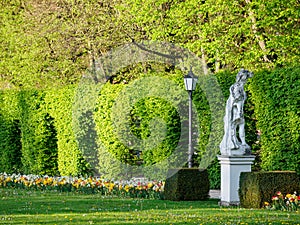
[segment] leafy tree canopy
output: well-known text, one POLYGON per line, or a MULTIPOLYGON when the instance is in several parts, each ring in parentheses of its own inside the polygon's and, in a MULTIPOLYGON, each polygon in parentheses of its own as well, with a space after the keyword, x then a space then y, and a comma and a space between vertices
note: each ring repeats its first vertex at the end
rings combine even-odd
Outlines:
POLYGON ((296 0, 275 0, 271 1, 253 0, 185 0, 113 0, 92 1, 88 0, 75 1, 71 0, 30 0, 12 1, 0 0, 0 83, 2 88, 17 87, 45 87, 51 85, 63 85, 77 83, 84 71, 93 61, 115 47, 131 41, 150 40, 166 41, 181 45, 201 57, 210 69, 216 72, 223 69, 233 70, 244 67, 254 71, 263 68, 273 68, 278 66, 293 65, 299 63, 300 47, 300 3, 296 0))

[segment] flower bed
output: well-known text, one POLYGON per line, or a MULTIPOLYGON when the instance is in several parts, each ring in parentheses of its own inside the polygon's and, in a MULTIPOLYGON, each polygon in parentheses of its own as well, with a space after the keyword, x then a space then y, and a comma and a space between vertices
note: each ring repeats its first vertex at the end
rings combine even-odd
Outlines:
POLYGON ((278 191, 275 196, 272 197, 272 203, 266 202, 265 203, 266 208, 271 209, 286 211, 296 211, 300 210, 300 197, 296 192, 293 194, 286 194, 285 196, 279 191, 278 191))
POLYGON ((163 199, 164 182, 152 181, 144 181, 146 182, 137 181, 133 179, 129 181, 117 181, 102 179, 104 178, 90 177, 85 178, 83 177, 71 177, 67 176, 55 177, 44 176, 34 175, 25 175, 15 174, 9 175, 5 173, 0 173, 0 187, 5 188, 14 188, 34 190, 51 190, 63 192, 72 192, 72 191, 80 193, 99 193, 103 195, 113 195, 121 197, 144 198, 159 199, 163 199))

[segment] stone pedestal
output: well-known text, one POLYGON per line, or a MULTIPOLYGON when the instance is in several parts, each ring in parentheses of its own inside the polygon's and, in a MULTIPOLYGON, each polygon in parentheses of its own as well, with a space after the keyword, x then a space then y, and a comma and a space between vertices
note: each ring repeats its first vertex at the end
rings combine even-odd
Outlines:
POLYGON ((243 172, 251 172, 251 165, 252 165, 255 158, 255 156, 251 155, 240 155, 236 156, 220 155, 218 158, 220 162, 221 166, 221 198, 220 205, 226 206, 235 205, 239 205, 240 201, 239 200, 239 196, 238 192, 239 188, 239 181, 240 173, 243 172))

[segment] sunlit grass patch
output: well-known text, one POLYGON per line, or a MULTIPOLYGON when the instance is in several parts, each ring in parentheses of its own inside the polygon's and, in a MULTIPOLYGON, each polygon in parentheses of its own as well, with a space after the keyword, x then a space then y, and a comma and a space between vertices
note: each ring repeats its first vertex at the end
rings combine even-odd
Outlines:
POLYGON ((258 210, 244 209, 237 207, 219 207, 217 199, 212 199, 205 201, 187 201, 179 202, 149 199, 127 198, 121 198, 114 196, 104 196, 100 194, 82 194, 70 192, 40 191, 36 191, 5 189, 0 189, 0 224, 162 224, 241 224, 299 224, 300 212, 287 212, 266 210, 264 209, 258 210))

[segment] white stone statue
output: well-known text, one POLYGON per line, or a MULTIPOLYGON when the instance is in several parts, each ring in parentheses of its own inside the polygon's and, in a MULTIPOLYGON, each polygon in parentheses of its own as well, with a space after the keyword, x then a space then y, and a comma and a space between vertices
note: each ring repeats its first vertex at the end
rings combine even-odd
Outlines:
POLYGON ((236 77, 236 82, 230 88, 230 95, 227 101, 226 106, 226 110, 224 118, 224 134, 223 139, 220 146, 221 155, 247 155, 251 154, 251 150, 249 145, 245 142, 245 123, 243 109, 244 103, 246 99, 246 94, 244 90, 244 85, 249 77, 253 77, 253 73, 245 69, 241 69, 236 77))

